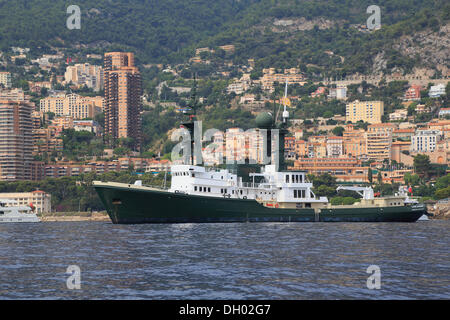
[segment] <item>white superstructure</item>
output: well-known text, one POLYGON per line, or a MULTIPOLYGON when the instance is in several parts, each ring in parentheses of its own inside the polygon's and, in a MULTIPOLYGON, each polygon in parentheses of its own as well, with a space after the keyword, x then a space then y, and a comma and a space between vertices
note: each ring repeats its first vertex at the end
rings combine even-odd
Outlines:
POLYGON ((27 206, 18 206, 16 201, 10 200, 4 200, 0 199, 0 223, 17 222, 40 222, 40 220, 35 213, 33 213, 31 208, 27 206))
POLYGON ((172 180, 170 192, 211 197, 221 197, 241 199, 252 199, 270 206, 282 206, 285 204, 295 204, 299 208, 305 208, 312 207, 316 204, 327 204, 329 200, 325 197, 316 197, 312 190, 313 184, 307 181, 306 172, 277 172, 274 165, 266 165, 263 169, 261 173, 250 173, 251 182, 243 182, 242 178, 226 169, 214 170, 209 170, 205 167, 190 165, 173 165, 171 169, 172 173, 172 180))

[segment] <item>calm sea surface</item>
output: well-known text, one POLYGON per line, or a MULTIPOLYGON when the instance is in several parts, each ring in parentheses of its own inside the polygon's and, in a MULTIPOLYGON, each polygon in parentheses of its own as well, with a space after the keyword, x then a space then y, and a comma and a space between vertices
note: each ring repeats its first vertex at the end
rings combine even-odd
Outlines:
POLYGON ((412 223, 268 223, 148 225, 116 225, 100 222, 63 222, 31 224, 0 224, 0 299, 360 299, 422 299, 427 298, 450 299, 449 220, 412 223), (81 270, 81 290, 69 290, 66 285, 68 265, 78 265, 81 270), (381 290, 368 290, 366 283, 369 274, 365 272, 370 265, 378 265, 381 270, 381 290))

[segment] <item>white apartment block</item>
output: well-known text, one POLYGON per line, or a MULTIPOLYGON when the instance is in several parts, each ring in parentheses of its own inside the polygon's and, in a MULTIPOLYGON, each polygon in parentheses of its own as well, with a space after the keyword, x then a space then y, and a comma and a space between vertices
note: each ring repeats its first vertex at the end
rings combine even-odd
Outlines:
POLYGON ((43 191, 37 190, 38 191, 19 193, 0 193, 0 199, 10 200, 15 201, 17 206, 30 206, 32 205, 35 209, 35 213, 47 213, 51 212, 51 195, 43 191))
POLYGON ((250 89, 252 82, 250 76, 250 74, 245 74, 238 80, 237 80, 232 83, 227 87, 227 91, 229 94, 233 92, 237 95, 239 95, 250 89))
POLYGON ((437 84, 439 85, 431 86, 429 92, 429 97, 434 98, 441 97, 439 96, 445 95, 445 90, 446 88, 444 84, 437 84))
POLYGON ((82 86, 86 85, 88 88, 92 88, 95 91, 99 91, 103 89, 103 69, 101 66, 91 65, 87 63, 83 64, 77 64, 73 66, 67 66, 65 74, 65 83, 71 83, 78 86, 82 86))
POLYGON ((392 121, 397 121, 406 120, 408 115, 408 111, 405 109, 399 109, 401 110, 397 110, 390 114, 389 115, 389 120, 392 121))
POLYGON ((3 85, 4 88, 11 88, 12 85, 11 74, 10 72, 0 72, 0 85, 3 85))
POLYGON ((329 137, 327 140, 327 156, 330 158, 336 158, 341 157, 344 153, 343 142, 343 138, 341 137, 329 137))
POLYGON ((329 98, 334 99, 341 100, 345 100, 347 97, 347 88, 345 87, 339 87, 335 88, 331 88, 330 91, 329 98))
POLYGON ((431 152, 435 151, 437 144, 441 139, 442 135, 441 131, 437 130, 417 130, 415 135, 411 138, 411 152, 431 152))

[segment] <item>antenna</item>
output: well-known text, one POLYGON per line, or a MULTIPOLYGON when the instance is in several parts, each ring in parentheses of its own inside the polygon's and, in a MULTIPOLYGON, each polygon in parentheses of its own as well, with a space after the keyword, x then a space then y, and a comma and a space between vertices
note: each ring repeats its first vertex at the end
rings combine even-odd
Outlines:
MULTIPOLYGON (((287 100, 288 102, 287 93, 288 83, 288 79, 286 79, 285 88, 285 92, 284 96, 282 100, 283 100, 284 110, 282 114, 283 122, 284 123, 286 123, 288 118, 289 118, 289 113, 286 108, 287 100)), ((276 115, 275 121, 276 123, 278 119, 278 115, 280 110, 281 105, 280 103, 277 114, 276 115)))
POLYGON ((284 110, 282 115, 283 119, 283 123, 286 123, 288 118, 289 118, 289 113, 286 108, 286 105, 288 100, 287 96, 288 84, 288 80, 286 77, 285 92, 284 98, 283 100, 284 110))

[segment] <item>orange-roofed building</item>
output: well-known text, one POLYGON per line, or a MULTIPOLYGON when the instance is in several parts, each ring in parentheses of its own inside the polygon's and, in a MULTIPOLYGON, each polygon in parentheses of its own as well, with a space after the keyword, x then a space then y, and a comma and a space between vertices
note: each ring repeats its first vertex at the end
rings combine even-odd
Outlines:
POLYGON ((421 86, 417 85, 411 85, 411 87, 407 89, 405 93, 404 100, 409 101, 416 101, 421 99, 421 95, 420 92, 422 88, 421 86))

